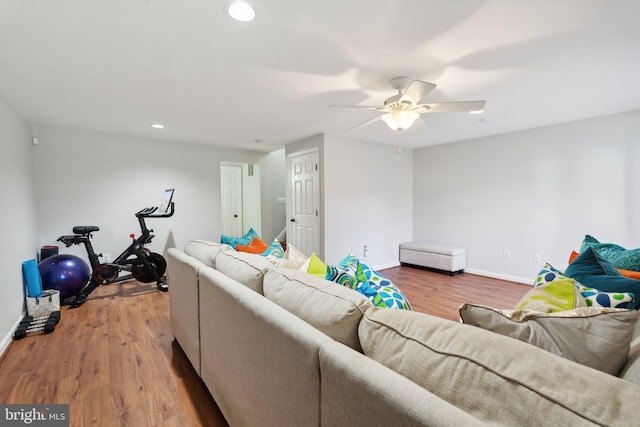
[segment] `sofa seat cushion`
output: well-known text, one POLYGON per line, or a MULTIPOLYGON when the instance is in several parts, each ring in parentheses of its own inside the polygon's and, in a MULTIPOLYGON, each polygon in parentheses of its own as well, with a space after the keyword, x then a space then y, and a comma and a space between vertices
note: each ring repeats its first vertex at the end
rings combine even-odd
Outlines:
POLYGON ((271 262, 261 255, 235 251, 233 250, 226 250, 218 253, 215 261, 216 269, 236 281, 245 285, 258 293, 263 294, 263 280, 265 272, 274 267, 271 262))
POLYGON ((366 355, 400 373, 428 390, 483 421, 504 425, 632 425, 637 422, 637 410, 634 402, 640 401, 640 387, 615 377, 570 361, 520 341, 478 328, 415 312, 371 308, 365 313, 359 329, 362 348, 366 355))
POLYGON ((459 309, 461 318, 465 324, 475 326, 523 341, 573 361, 616 376, 627 360, 635 325, 639 318, 640 313, 634 310, 586 307, 547 314, 528 310, 500 310, 480 305, 464 304, 459 309))
POLYGON ((215 268, 215 259, 219 252, 223 250, 232 249, 227 245, 205 240, 191 240, 185 245, 184 252, 188 255, 200 261, 210 267, 215 268))
POLYGON ((301 271, 282 268, 277 268, 267 272, 264 279, 264 296, 307 322, 332 338, 356 350, 361 352, 360 341, 358 335, 358 327, 363 314, 372 304, 365 296, 332 282, 312 276, 301 271))

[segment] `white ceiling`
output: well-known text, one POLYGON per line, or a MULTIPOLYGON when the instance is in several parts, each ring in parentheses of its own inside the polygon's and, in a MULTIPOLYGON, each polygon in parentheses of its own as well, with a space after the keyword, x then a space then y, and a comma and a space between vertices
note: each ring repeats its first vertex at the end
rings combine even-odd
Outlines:
POLYGON ((425 120, 402 133, 403 146, 419 147, 631 110, 640 109, 640 0, 249 0, 258 14, 252 23, 233 22, 224 12, 226 0, 0 0, 0 94, 32 125, 89 130, 268 151, 321 132, 391 144, 398 143, 398 135, 380 121, 367 127, 347 132, 348 128, 374 117, 375 111, 329 109, 332 104, 380 104, 395 92, 387 81, 397 75, 436 83, 438 87, 425 98, 428 102, 485 99, 485 114, 443 113, 422 115, 425 120), (151 129, 151 123, 164 123, 165 130, 151 129))

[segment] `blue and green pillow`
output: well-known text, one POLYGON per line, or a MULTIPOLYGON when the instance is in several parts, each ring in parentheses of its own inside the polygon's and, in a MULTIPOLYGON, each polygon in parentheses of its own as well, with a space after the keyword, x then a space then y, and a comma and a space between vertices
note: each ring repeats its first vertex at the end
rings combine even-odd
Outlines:
POLYGON ((395 308, 407 310, 412 310, 410 303, 404 295, 393 283, 365 264, 360 262, 358 258, 351 254, 345 257, 337 266, 327 266, 327 274, 325 279, 331 280, 355 290, 368 298, 375 306, 385 308, 395 308))
POLYGON ((274 239, 274 240, 269 246, 262 254, 264 256, 273 256, 277 258, 283 258, 285 254, 284 249, 281 244, 277 239, 274 239))

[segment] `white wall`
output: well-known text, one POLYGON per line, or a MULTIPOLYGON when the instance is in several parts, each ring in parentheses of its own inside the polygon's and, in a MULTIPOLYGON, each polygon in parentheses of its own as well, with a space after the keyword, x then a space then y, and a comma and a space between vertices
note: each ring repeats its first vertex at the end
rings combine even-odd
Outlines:
POLYGON ((414 240, 434 241, 458 245, 467 249, 467 270, 529 283, 546 261, 561 269, 566 267, 571 250, 579 250, 584 234, 590 234, 604 242, 614 242, 627 247, 640 247, 640 111, 625 113, 449 144, 417 149, 414 153, 414 211, 413 216, 414 240), (510 259, 502 258, 505 248, 511 252, 510 259), (534 262, 535 253, 541 254, 541 263, 534 262))
POLYGON ((262 221, 266 228, 269 225, 270 233, 264 232, 263 236, 266 243, 276 238, 286 225, 286 203, 278 203, 279 199, 285 199, 286 195, 286 167, 285 150, 281 149, 268 154, 263 158, 261 175, 262 189, 271 189, 268 193, 264 191, 261 192, 262 200, 262 221))
MULTIPOLYGON (((154 252, 165 253, 169 247, 181 248, 191 239, 219 240, 221 229, 220 194, 220 161, 258 163, 265 153, 226 149, 202 145, 97 133, 46 128, 34 128, 34 133, 39 139, 40 144, 34 148, 37 214, 37 246, 56 244, 56 239, 63 234, 71 234, 74 225, 98 225, 102 231, 96 232, 93 243, 97 252, 110 253, 112 259, 128 246, 130 233, 139 234, 139 226, 133 213, 147 206, 158 206, 165 188, 175 188, 174 200, 176 208, 174 217, 163 219, 148 219, 147 226, 154 229, 156 237, 150 247, 154 252)), ((61 252, 72 253, 86 258, 84 250, 76 246, 71 248, 60 247, 61 252)))
POLYGON ((0 234, 4 242, 0 247, 0 271, 2 271, 2 283, 0 287, 0 355, 11 341, 11 334, 21 319, 24 307, 24 288, 22 280, 21 266, 24 261, 35 258, 37 254, 35 208, 32 173, 33 169, 31 135, 29 127, 1 97, 0 100, 0 192, 2 212, 0 216, 0 234))
POLYGON ((325 134, 323 159, 325 172, 323 182, 324 206, 324 216, 325 262, 336 264, 349 253, 353 253, 364 262, 375 268, 381 268, 398 265, 398 246, 402 242, 411 240, 412 235, 413 189, 412 185, 413 171, 413 151, 405 148, 398 159, 396 147, 392 146, 344 138, 325 134), (363 257, 363 245, 368 245, 367 258, 363 257))

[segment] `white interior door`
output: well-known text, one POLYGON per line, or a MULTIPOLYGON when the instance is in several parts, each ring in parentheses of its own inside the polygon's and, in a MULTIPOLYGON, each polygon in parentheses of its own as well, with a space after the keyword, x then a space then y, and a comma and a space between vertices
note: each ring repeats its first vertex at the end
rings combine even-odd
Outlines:
POLYGON ((314 253, 319 254, 320 250, 319 237, 319 193, 318 150, 307 151, 289 155, 289 165, 291 203, 289 209, 287 240, 307 255, 314 253))
POLYGON ((222 234, 229 236, 242 236, 242 170, 240 166, 233 166, 221 165, 221 195, 222 217, 222 234))

